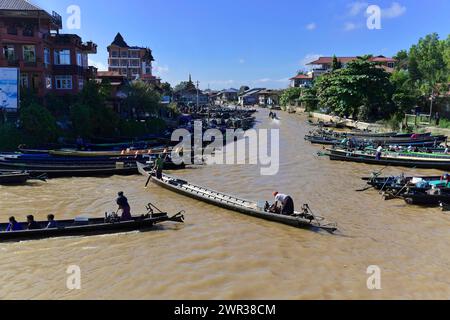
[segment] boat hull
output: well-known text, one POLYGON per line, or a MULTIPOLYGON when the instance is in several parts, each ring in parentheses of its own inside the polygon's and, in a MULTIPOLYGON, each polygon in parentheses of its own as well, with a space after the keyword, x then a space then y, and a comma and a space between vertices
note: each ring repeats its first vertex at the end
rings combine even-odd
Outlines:
MULTIPOLYGON (((147 218, 136 218, 131 221, 111 223, 105 223, 103 218, 92 219, 88 221, 88 224, 81 224, 71 220, 62 221, 58 222, 59 228, 55 229, 49 229, 29 230, 10 232, 0 232, 0 242, 8 242, 32 240, 36 240, 50 238, 77 236, 88 236, 126 232, 137 231, 153 228, 155 224, 170 221, 170 218, 165 214, 157 217, 147 218)), ((0 224, 0 230, 6 230, 7 224, 0 224)), ((45 228, 46 223, 42 222, 40 224, 42 228, 45 228)))
POLYGON ((138 163, 138 169, 141 174, 149 178, 151 182, 161 187, 179 194, 219 207, 257 218, 279 223, 299 228, 305 228, 318 230, 323 229, 330 232, 336 231, 336 227, 328 227, 330 228, 313 223, 309 220, 297 217, 270 213, 258 209, 256 205, 250 201, 239 199, 233 196, 206 189, 202 187, 189 184, 185 181, 164 175, 162 180, 157 179, 147 172, 145 166, 138 163), (193 186, 193 190, 182 187, 186 185, 193 186), (202 190, 201 192, 196 192, 195 189, 202 190), (209 192, 209 196, 205 195, 209 192))

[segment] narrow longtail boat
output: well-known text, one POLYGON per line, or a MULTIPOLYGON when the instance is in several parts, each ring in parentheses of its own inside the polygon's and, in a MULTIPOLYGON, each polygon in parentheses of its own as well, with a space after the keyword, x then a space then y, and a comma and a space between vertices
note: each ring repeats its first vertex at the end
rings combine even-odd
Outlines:
POLYGON ((380 159, 377 159, 375 154, 361 151, 350 151, 342 149, 327 149, 327 152, 323 153, 323 155, 327 156, 334 161, 342 161, 362 163, 384 166, 397 166, 418 168, 437 169, 446 171, 450 170, 450 157, 441 157, 437 156, 433 157, 421 157, 410 154, 405 154, 405 155, 393 153, 383 153, 380 159))
POLYGON ((386 177, 381 177, 374 175, 375 176, 361 178, 370 186, 377 190, 380 190, 384 192, 388 192, 392 195, 398 196, 410 192, 425 192, 431 189, 439 189, 443 191, 450 191, 450 179, 448 175, 439 176, 407 177, 403 175, 386 177))
POLYGON ((152 149, 136 150, 128 149, 120 151, 88 151, 66 150, 50 150, 48 154, 56 156, 73 157, 111 157, 126 156, 147 155, 158 154, 170 152, 170 150, 165 148, 156 148, 152 149))
POLYGON ((37 163, 33 164, 21 163, 15 163, 0 162, 0 170, 5 171, 19 171, 21 170, 26 171, 35 176, 46 174, 49 178, 66 177, 78 177, 101 176, 124 175, 132 175, 138 173, 137 168, 135 163, 121 163, 119 162, 114 164, 100 165, 80 165, 76 164, 72 165, 68 165, 43 164, 37 163))
POLYGON ((0 171, 0 185, 17 185, 26 183, 30 178, 30 174, 27 172, 22 171, 18 172, 14 172, 0 171))
MULTIPOLYGON (((161 212, 154 212, 154 205, 150 204, 147 206, 148 214, 133 217, 131 221, 121 221, 119 217, 115 214, 107 215, 103 218, 81 218, 66 220, 56 221, 57 228, 46 229, 47 223, 43 221, 37 222, 41 229, 35 230, 28 230, 9 232, 5 232, 8 225, 7 223, 0 224, 0 242, 13 242, 31 240, 36 240, 50 238, 76 236, 87 236, 98 235, 136 231, 150 230, 156 225, 161 223, 170 221, 174 222, 183 223, 184 221, 183 210, 170 218, 167 213, 161 212)), ((25 224, 21 227, 26 230, 25 224)))
POLYGON ((332 233, 337 230, 336 224, 323 224, 324 218, 313 215, 308 205, 303 205, 303 212, 297 212, 291 216, 272 213, 268 212, 256 202, 238 198, 234 196, 223 193, 195 185, 168 175, 163 175, 162 180, 156 179, 144 164, 137 163, 138 169, 141 174, 148 178, 147 183, 152 182, 161 187, 179 194, 223 208, 243 214, 266 220, 283 224, 295 227, 309 229, 318 231, 323 230, 332 233))

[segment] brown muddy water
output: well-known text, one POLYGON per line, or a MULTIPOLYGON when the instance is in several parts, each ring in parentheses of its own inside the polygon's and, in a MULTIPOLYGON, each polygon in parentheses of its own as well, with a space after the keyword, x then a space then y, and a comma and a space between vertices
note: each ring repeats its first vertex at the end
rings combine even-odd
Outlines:
MULTIPOLYGON (((145 178, 137 175, 128 177, 57 179, 15 187, 0 187, 0 220, 5 221, 12 215, 21 220, 29 213, 43 220, 49 212, 60 218, 72 218, 79 215, 98 216, 115 210, 115 195, 122 189, 129 198, 134 213, 143 213, 145 205, 150 202, 172 213, 186 209, 186 225, 167 224, 151 232, 88 237, 77 237, 6 244, 0 244, 0 299, 289 299, 450 299, 450 216, 436 209, 427 209, 408 206, 401 201, 383 201, 375 190, 364 193, 354 192, 365 185, 359 178, 381 168, 366 165, 334 162, 316 156, 320 148, 305 142, 302 137, 310 130, 304 116, 281 113, 282 121, 278 124, 267 119, 268 110, 260 110, 257 127, 281 128, 281 166, 277 176, 261 176, 258 166, 208 166, 176 172, 181 178, 218 190, 254 200, 270 199, 274 189, 291 194, 298 206, 308 202, 316 213, 338 222, 341 234, 335 236, 298 229, 245 216, 195 201, 151 185, 145 190, 145 178), (71 291, 66 288, 67 269, 71 264, 81 267, 81 289, 71 291), (371 264, 381 268, 381 290, 368 291, 366 270, 371 264)), ((435 170, 386 169, 385 173, 441 174, 435 170)))

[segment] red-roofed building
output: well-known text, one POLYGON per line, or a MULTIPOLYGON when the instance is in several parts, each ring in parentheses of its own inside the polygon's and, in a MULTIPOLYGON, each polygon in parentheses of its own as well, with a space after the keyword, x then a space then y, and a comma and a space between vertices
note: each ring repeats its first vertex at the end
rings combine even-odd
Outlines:
POLYGON ((50 14, 44 10, 24 0, 0 0, 0 45, 2 49, 0 53, 0 67, 18 68, 20 75, 20 86, 25 90, 32 90, 42 97, 50 93, 61 95, 78 93, 89 79, 94 79, 97 69, 88 65, 88 55, 97 53, 97 45, 92 42, 84 42, 77 34, 60 34, 59 32, 62 28, 62 18, 54 12, 50 14))
POLYGON ((313 77, 312 74, 298 74, 298 75, 290 79, 291 83, 291 87, 309 87, 311 86, 313 81, 313 77))

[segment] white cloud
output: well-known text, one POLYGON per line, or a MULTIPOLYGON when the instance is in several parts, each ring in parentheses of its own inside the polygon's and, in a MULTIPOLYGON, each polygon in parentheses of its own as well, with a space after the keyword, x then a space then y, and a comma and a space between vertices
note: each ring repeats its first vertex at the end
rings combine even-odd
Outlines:
POLYGON ((345 23, 344 27, 344 31, 351 31, 357 29, 357 25, 356 24, 351 22, 346 22, 348 23, 345 23))
POLYGON ((356 2, 351 3, 348 5, 349 11, 349 15, 352 16, 356 16, 360 14, 362 12, 366 10, 369 5, 367 2, 364 2, 358 1, 356 2))
POLYGON ((215 85, 230 85, 236 82, 233 80, 211 80, 213 81, 208 81, 208 83, 215 85))
POLYGON ((255 80, 255 83, 265 83, 270 82, 273 80, 269 78, 261 78, 263 79, 259 79, 255 80))
POLYGON ((382 10, 382 17, 390 19, 399 17, 403 15, 406 11, 407 10, 406 7, 401 5, 397 2, 393 2, 389 8, 383 9, 382 10))
POLYGON ((99 72, 100 71, 108 71, 108 66, 105 64, 101 62, 95 61, 91 59, 88 59, 88 64, 97 68, 99 72))
POLYGON ((317 27, 316 23, 311 23, 307 25, 306 28, 307 30, 311 31, 316 29, 317 27))
POLYGON ((300 61, 300 65, 302 68, 306 68, 307 69, 311 67, 307 65, 307 64, 311 62, 319 59, 319 58, 324 55, 322 54, 309 53, 300 61))

